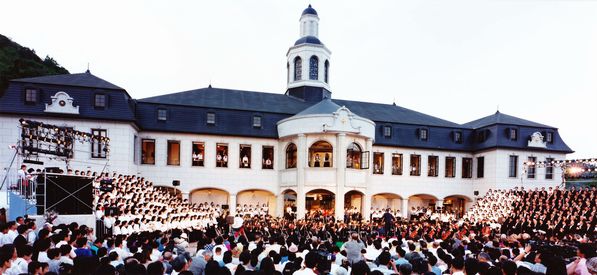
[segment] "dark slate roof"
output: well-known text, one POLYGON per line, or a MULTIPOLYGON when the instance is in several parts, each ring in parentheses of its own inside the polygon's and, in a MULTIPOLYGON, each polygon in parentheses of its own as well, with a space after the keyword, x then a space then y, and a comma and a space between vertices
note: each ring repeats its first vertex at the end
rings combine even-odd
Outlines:
MULTIPOLYGON (((175 105, 238 110, 273 113, 279 113, 295 115, 313 106, 313 103, 307 102, 281 94, 225 89, 208 87, 199 89, 162 95, 138 100, 140 102, 145 102, 157 104, 170 104, 175 105)), ((333 99, 329 102, 337 104, 338 108, 341 106, 345 106, 352 112, 357 115, 374 121, 395 123, 414 124, 433 126, 462 128, 461 125, 395 105, 333 99)))
POLYGON ((317 37, 313 36, 304 36, 297 40, 294 45, 296 46, 302 44, 310 44, 323 45, 323 44, 317 37))
POLYGON ((211 87, 151 97, 138 100, 140 102, 146 102, 158 104, 169 104, 187 106, 193 106, 211 108, 227 109, 289 114, 293 115, 303 110, 312 105, 311 103, 305 102, 298 99, 281 94, 237 90, 227 89, 215 88, 211 87))
POLYGON ((505 114, 501 113, 498 110, 495 114, 491 115, 463 124, 462 126, 475 129, 480 128, 491 125, 498 124, 505 124, 512 125, 533 127, 548 128, 556 128, 551 126, 546 125, 523 119, 505 114))
POLYGON ((331 99, 327 98, 312 106, 298 113, 296 116, 308 115, 325 114, 331 114, 337 111, 337 110, 342 107, 332 101, 331 99))
POLYGON ((462 128, 459 124, 428 115, 402 107, 395 105, 365 102, 342 100, 333 100, 338 104, 347 107, 352 112, 360 116, 374 121, 410 124, 445 127, 451 127, 462 128))
POLYGON ((309 4, 307 8, 302 12, 301 16, 304 15, 309 14, 318 16, 316 15, 318 15, 315 9, 314 10, 310 4, 309 4))
POLYGON ((111 83, 92 74, 88 71, 84 72, 86 73, 71 74, 53 75, 36 77, 16 79, 11 80, 17 82, 22 82, 42 84, 47 84, 69 86, 84 87, 106 89, 120 90, 124 90, 124 89, 111 83))

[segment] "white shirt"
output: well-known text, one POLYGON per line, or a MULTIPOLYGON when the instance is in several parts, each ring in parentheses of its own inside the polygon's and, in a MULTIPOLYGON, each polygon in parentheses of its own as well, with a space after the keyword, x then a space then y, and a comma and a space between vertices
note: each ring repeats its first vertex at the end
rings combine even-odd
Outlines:
POLYGON ((305 269, 299 270, 293 273, 293 275, 317 275, 312 269, 308 268, 303 268, 305 269))
POLYGON ((12 263, 11 268, 6 271, 6 274, 11 275, 17 275, 25 273, 29 272, 28 271, 28 264, 25 259, 21 258, 18 258, 12 263))

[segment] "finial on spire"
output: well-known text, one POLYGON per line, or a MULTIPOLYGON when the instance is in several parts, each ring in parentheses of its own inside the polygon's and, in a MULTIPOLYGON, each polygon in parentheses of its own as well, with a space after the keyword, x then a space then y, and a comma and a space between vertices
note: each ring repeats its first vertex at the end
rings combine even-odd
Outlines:
POLYGON ((90 64, 88 61, 86 73, 89 74, 90 74, 90 70, 89 66, 90 68, 90 64))
POLYGON ((498 103, 496 113, 500 113, 499 110, 499 105, 498 103))
POLYGON ((394 96, 392 105, 395 106, 396 106, 396 101, 394 96))

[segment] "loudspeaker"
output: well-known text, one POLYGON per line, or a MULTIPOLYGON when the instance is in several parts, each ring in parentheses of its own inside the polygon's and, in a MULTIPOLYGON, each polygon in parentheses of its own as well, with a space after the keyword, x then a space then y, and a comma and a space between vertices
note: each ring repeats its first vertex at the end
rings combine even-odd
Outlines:
POLYGON ((222 207, 223 210, 225 210, 229 209, 229 205, 227 204, 223 204, 222 207))
POLYGON ((173 186, 180 186, 180 180, 173 180, 172 183, 173 186))
POLYGON ((479 191, 474 191, 474 195, 477 196, 479 195, 479 191))
POLYGON ((36 190, 38 215, 42 215, 47 211, 54 210, 60 215, 85 215, 93 213, 92 205, 93 199, 93 188, 92 184, 93 178, 67 175, 43 174, 38 176, 38 187, 36 190), (44 183, 44 175, 45 177, 45 186, 44 183))

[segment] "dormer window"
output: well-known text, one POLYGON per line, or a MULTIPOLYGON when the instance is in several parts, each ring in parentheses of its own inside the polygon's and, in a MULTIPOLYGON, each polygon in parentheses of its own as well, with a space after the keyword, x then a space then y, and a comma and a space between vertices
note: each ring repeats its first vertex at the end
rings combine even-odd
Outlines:
POLYGON ((548 143, 553 143, 554 139, 553 138, 553 132, 546 132, 545 141, 548 143))
POLYGON ((389 138, 391 137, 392 133, 392 127, 390 126, 383 126, 383 133, 384 137, 389 138))
POLYGON ((25 92, 25 103, 30 104, 36 104, 38 100, 38 90, 34 89, 26 89, 25 92))
POLYGON ((253 116, 253 127, 256 128, 261 128, 262 126, 262 117, 258 115, 254 115, 256 116, 253 116))
POLYGON ((419 139, 423 141, 427 141, 428 139, 428 129, 419 129, 419 139))
POLYGON ((484 129, 477 132, 477 142, 481 143, 486 141, 487 137, 487 133, 488 131, 484 129))
POLYGON ((453 134, 453 138, 454 142, 459 144, 462 143, 463 138, 462 137, 462 132, 460 131, 454 131, 453 134))
POLYGON ((518 134, 518 129, 512 128, 510 128, 509 131, 509 139, 512 140, 517 140, 518 134))
POLYGON ((102 94, 95 94, 94 106, 97 108, 105 108, 106 106, 106 95, 102 94))
POLYGON ((209 125, 215 125, 216 123, 216 117, 214 112, 208 112, 206 118, 206 123, 209 125))
POLYGON ((165 109, 158 109, 157 115, 157 119, 160 121, 166 121, 167 119, 167 110, 165 109))

